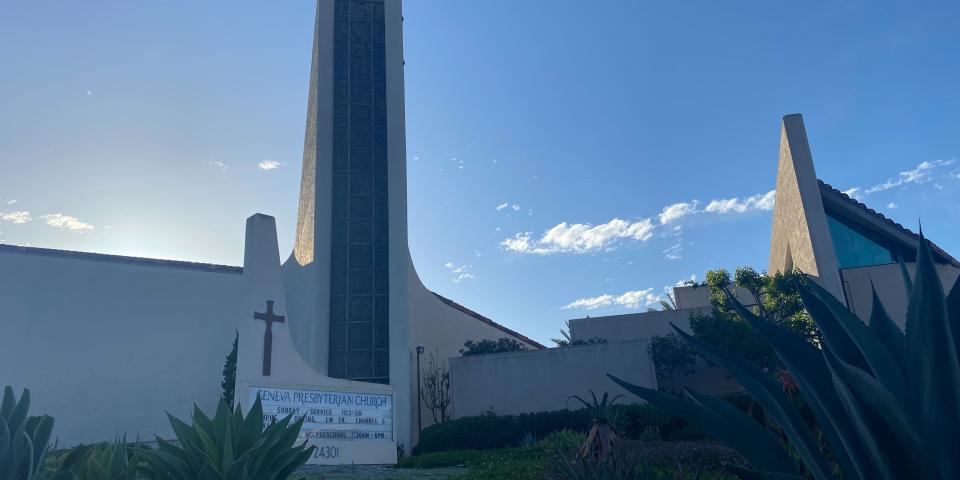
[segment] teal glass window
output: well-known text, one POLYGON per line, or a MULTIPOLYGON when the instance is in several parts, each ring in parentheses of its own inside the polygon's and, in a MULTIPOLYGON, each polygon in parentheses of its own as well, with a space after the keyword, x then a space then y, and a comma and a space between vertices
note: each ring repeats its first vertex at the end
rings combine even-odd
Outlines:
POLYGON ((389 281, 387 187, 385 57, 383 0, 336 0, 334 18, 334 83, 331 87, 334 99, 333 120, 333 175, 331 300, 329 337, 330 355, 328 366, 330 377, 389 384, 389 281))
POLYGON ((852 228, 842 221, 828 214, 827 220, 838 262, 840 268, 852 268, 893 263, 894 259, 890 250, 852 228))

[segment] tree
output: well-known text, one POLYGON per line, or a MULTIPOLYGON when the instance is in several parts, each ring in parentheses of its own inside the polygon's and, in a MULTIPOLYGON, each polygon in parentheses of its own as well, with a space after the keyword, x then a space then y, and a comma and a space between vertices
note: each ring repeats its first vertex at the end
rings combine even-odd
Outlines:
POLYGON ((816 345, 819 341, 819 335, 816 327, 804 308, 795 282, 802 274, 797 272, 768 274, 758 272, 750 267, 739 267, 732 276, 724 269, 707 272, 706 283, 711 292, 710 300, 713 308, 709 314, 694 312, 690 318, 690 328, 695 337, 713 345, 727 349, 765 368, 779 364, 773 349, 737 312, 733 305, 734 289, 739 288, 747 291, 750 297, 748 308, 761 319, 782 327, 805 338, 816 345))
POLYGON ((231 352, 227 355, 222 374, 223 377, 221 385, 222 389, 222 399, 225 404, 232 407, 235 399, 235 388, 238 350, 238 336, 236 333, 231 352))
POLYGON ((513 339, 504 337, 497 340, 484 339, 477 341, 469 340, 464 343, 465 348, 460 350, 461 356, 467 356, 498 353, 513 352, 527 350, 525 345, 513 339))
POLYGON ((426 369, 423 376, 423 385, 420 390, 421 396, 425 405, 430 409, 434 423, 441 423, 450 419, 450 406, 451 402, 450 393, 450 379, 449 372, 445 365, 439 362, 436 356, 431 353, 428 358, 426 369))
POLYGON ((570 325, 571 321, 566 319, 565 324, 566 328, 560 330, 562 338, 557 338, 551 339, 556 345, 558 347, 565 347, 596 344, 603 343, 607 343, 607 340, 599 337, 594 337, 587 339, 573 339, 569 333, 571 329, 570 325))
POLYGON ((666 299, 659 300, 660 309, 653 307, 648 308, 647 312, 666 311, 673 311, 677 310, 676 302, 674 296, 670 293, 666 293, 666 299))
POLYGON ((678 338, 676 334, 672 332, 664 336, 654 336, 648 346, 648 352, 654 364, 657 377, 668 379, 672 387, 674 374, 678 371, 684 374, 690 374, 694 372, 698 358, 693 349, 685 342, 678 338))

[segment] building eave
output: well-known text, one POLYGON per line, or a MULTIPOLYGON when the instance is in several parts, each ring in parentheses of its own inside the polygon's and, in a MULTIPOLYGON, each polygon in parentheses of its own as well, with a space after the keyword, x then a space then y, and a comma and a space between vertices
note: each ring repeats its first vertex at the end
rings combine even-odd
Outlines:
POLYGON ((18 245, 0 244, 0 253, 10 253, 74 259, 79 260, 136 265, 152 267, 170 268, 228 274, 242 274, 243 267, 183 261, 147 258, 66 250, 22 246, 18 245))
MULTIPOLYGON (((898 243, 915 250, 919 241, 919 235, 871 208, 821 180, 818 180, 825 208, 830 208, 846 215, 855 221, 898 243)), ((960 262, 933 242, 927 239, 935 256, 955 267, 960 268, 960 262)))
POLYGON ((531 345, 539 349, 544 349, 549 347, 547 347, 503 325, 496 322, 491 319, 465 307, 457 303, 452 300, 431 291, 437 298, 447 305, 480 321, 494 327, 531 345))

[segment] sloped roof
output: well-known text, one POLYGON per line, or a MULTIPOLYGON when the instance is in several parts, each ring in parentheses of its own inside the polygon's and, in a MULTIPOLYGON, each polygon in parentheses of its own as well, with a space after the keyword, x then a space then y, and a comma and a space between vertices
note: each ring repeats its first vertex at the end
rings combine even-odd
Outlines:
POLYGON ((431 291, 438 299, 449 306, 477 319, 506 333, 534 346, 539 349, 545 349, 547 347, 521 334, 498 323, 449 299, 431 291))
MULTIPOLYGON (((831 206, 846 207, 858 213, 878 231, 897 243, 904 244, 910 248, 915 249, 919 241, 919 235, 887 217, 821 180, 818 180, 825 206, 831 206)), ((933 242, 927 239, 935 256, 939 257, 944 261, 960 269, 960 262, 933 242)))
MULTIPOLYGON (((243 267, 182 261, 158 259, 85 252, 0 244, 0 252, 46 256, 104 262, 195 270, 215 273, 242 274, 243 267)), ((547 347, 513 330, 434 292, 430 292, 444 303, 451 307, 540 349, 547 347)))
POLYGON ((46 256, 113 263, 118 263, 158 267, 162 267, 204 271, 215 273, 242 274, 242 267, 183 261, 147 258, 96 253, 12 245, 0 244, 0 252, 16 253, 21 254, 46 256))

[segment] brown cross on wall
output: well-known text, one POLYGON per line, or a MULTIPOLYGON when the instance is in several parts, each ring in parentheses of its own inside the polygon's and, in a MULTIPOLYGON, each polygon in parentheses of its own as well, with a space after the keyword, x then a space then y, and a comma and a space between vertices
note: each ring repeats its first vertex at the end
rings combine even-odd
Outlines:
POLYGON ((269 376, 271 373, 272 349, 272 325, 274 322, 285 323, 285 316, 276 315, 273 311, 274 300, 267 300, 267 313, 254 312, 253 319, 265 320, 266 326, 264 335, 263 356, 263 367, 262 372, 263 376, 269 376))

